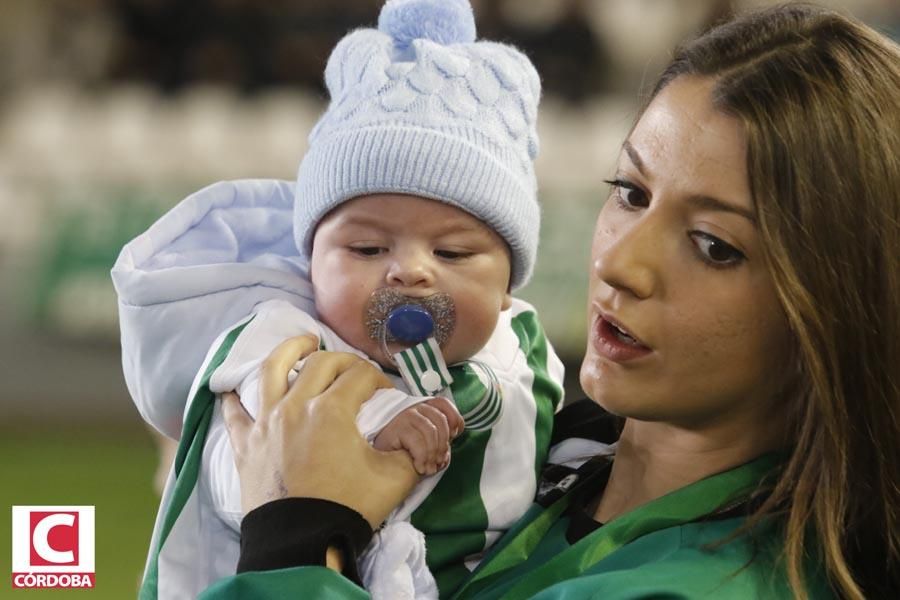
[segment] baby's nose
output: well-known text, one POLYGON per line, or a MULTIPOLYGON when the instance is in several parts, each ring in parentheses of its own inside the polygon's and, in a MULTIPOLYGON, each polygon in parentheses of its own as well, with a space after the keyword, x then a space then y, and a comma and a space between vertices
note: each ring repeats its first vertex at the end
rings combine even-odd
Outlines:
POLYGON ((420 258, 409 256, 411 257, 401 257, 394 261, 389 270, 387 279, 389 284, 407 287, 426 287, 432 285, 434 281, 434 276, 426 261, 420 258))

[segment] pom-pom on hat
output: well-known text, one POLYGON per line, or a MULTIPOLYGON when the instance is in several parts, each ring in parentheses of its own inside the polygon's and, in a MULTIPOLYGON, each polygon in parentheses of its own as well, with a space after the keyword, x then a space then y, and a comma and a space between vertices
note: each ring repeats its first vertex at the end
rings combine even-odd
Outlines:
POLYGON ((332 51, 324 74, 331 104, 309 135, 309 149, 299 168, 294 211, 294 235, 300 253, 310 255, 316 225, 331 210, 345 201, 361 195, 380 193, 406 193, 442 201, 469 212, 493 228, 508 244, 512 255, 511 288, 522 287, 531 276, 538 246, 540 218, 533 164, 538 151, 536 116, 541 84, 531 61, 511 45, 476 40, 474 17, 468 0, 388 0, 379 15, 378 29, 359 29, 345 36, 332 51))
POLYGON ((468 0, 422 0, 416 1, 388 0, 380 13, 378 21, 378 29, 392 37, 397 48, 407 49, 415 39, 427 39, 442 45, 473 43, 476 38, 476 30, 473 13, 468 0))

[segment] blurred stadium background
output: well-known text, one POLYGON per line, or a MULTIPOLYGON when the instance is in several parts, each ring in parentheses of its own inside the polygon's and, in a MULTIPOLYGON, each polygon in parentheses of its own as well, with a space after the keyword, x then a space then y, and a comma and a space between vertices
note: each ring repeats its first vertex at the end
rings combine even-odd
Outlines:
MULTIPOLYGON (((347 29, 375 22, 381 0, 0 0, 0 265, 0 504, 92 504, 97 506, 97 588, 84 596, 115 599, 134 597, 158 500, 154 481, 159 441, 144 427, 129 398, 120 373, 115 298, 108 273, 120 247, 188 193, 217 180, 250 177, 293 178, 310 129, 326 101, 321 76, 330 49, 347 29)), ((592 222, 607 192, 602 180, 611 174, 614 157, 640 102, 643 84, 652 80, 677 41, 738 9, 771 3, 756 0, 473 0, 481 36, 515 43, 532 56, 544 81, 544 97, 539 122, 542 148, 537 167, 545 218, 540 258, 534 281, 521 293, 539 308, 552 340, 570 365, 569 394, 577 394, 576 369, 584 338, 585 275, 592 222)), ((895 36, 900 32, 899 0, 825 1, 895 36)), ((77 592, 21 592, 0 583, 0 598, 68 596, 77 592)), ((0 518, 0 566, 9 568, 9 517, 0 518)))

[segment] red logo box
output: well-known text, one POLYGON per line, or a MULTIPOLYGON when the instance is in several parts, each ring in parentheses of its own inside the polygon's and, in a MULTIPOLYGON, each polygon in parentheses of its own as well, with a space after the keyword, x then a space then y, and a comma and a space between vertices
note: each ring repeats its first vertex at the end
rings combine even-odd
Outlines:
POLYGON ((94 587, 95 559, 94 506, 12 506, 12 584, 14 588, 49 588, 94 587))

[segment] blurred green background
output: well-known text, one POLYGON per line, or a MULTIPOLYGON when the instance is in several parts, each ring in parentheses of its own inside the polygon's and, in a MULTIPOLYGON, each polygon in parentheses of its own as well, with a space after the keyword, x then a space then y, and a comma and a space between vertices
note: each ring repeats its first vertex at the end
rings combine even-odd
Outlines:
MULTIPOLYGON (((65 598, 77 594, 109 599, 134 597, 143 567, 143 562, 157 504, 157 498, 151 477, 157 461, 157 449, 145 430, 135 423, 100 428, 95 424, 76 427, 52 427, 37 424, 26 428, 0 428, 0 456, 5 457, 0 466, 0 479, 3 483, 0 498, 4 506, 24 504, 35 505, 95 505, 95 531, 96 589, 90 590, 11 590, 9 580, 0 586, 0 598, 34 597, 45 598, 65 598)), ((9 516, 0 519, 0 537, 5 540, 12 539, 9 516)), ((9 568, 9 544, 4 542, 4 564, 9 568)))
MULTIPOLYGON (((350 28, 374 23, 382 0, 0 0, 0 189, 0 504, 9 516, 11 505, 96 505, 96 589, 72 591, 14 590, 0 579, 0 599, 82 597, 117 600, 135 597, 158 501, 159 476, 165 473, 167 444, 145 427, 131 402, 121 376, 115 297, 108 273, 120 247, 187 194, 217 180, 253 177, 292 179, 306 145, 305 138, 325 103, 322 76, 325 59, 338 38, 350 28)), ((773 3, 764 0, 473 0, 481 36, 513 42, 530 54, 543 78, 544 94, 539 122, 541 153, 536 166, 544 212, 540 256, 534 279, 520 294, 537 306, 553 343, 567 363, 569 396, 579 395, 576 376, 585 330, 586 269, 593 220, 608 192, 602 180, 612 175, 613 162, 641 100, 641 85, 651 81, 677 41, 740 8, 773 3)), ((825 3, 850 12, 889 33, 900 31, 900 4, 895 0, 830 0, 825 3)), ((10 572, 10 517, 0 515, 0 568, 10 572)))

